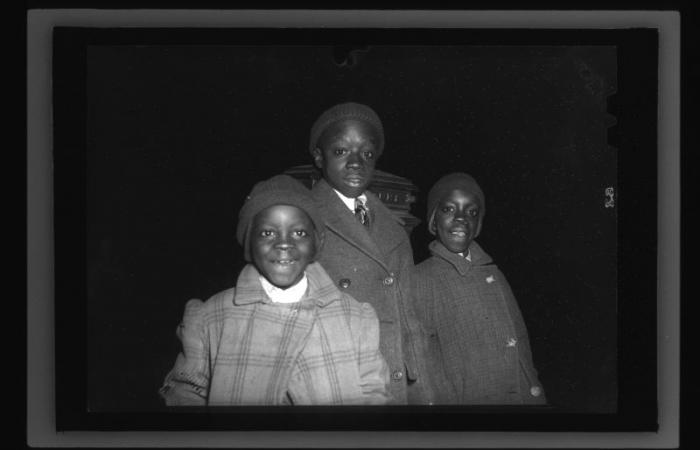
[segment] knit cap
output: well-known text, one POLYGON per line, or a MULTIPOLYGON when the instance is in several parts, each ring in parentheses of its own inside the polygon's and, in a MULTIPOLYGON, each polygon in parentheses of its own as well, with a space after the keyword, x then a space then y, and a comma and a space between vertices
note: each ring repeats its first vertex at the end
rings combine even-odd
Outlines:
POLYGON ((323 112, 314 123, 311 129, 310 136, 309 150, 312 154, 317 144, 318 140, 325 130, 333 124, 342 120, 351 119, 355 119, 363 121, 373 126, 376 130, 380 138, 379 145, 377 151, 377 157, 382 153, 384 146, 384 131, 382 123, 379 117, 373 109, 368 106, 357 103, 349 102, 336 105, 323 112))
POLYGON ((444 176, 437 181, 430 190, 428 194, 427 207, 428 230, 432 229, 432 222, 439 203, 445 196, 455 189, 460 189, 475 196, 480 204, 482 218, 485 211, 485 201, 484 194, 474 178, 465 173, 456 172, 444 176))
POLYGON ((288 175, 276 175, 269 179, 257 183, 247 197, 239 213, 236 235, 238 243, 244 247, 244 257, 247 262, 251 262, 249 243, 252 221, 259 212, 273 205, 287 205, 294 206, 304 211, 310 218, 320 238, 317 242, 317 251, 320 250, 324 228, 324 224, 309 190, 299 181, 288 175))

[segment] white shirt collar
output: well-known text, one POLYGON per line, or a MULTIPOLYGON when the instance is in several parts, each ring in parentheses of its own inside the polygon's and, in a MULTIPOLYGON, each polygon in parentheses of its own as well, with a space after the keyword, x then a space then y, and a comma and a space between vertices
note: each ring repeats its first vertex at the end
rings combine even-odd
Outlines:
MULTIPOLYGON (((355 211, 355 198, 347 197, 345 196, 337 190, 333 189, 338 196, 349 209, 354 213, 355 211)), ((362 194, 356 198, 360 199, 366 206, 367 198, 365 194, 362 194)))
POLYGON ((470 262, 472 261, 471 258, 471 253, 469 248, 467 255, 465 256, 463 252, 458 254, 460 254, 460 255, 470 262))
POLYGON ((264 276, 260 275, 259 278, 262 286, 266 293, 274 303, 294 303, 300 301, 306 292, 308 284, 306 273, 304 273, 303 278, 294 285, 286 289, 282 289, 271 284, 264 276))

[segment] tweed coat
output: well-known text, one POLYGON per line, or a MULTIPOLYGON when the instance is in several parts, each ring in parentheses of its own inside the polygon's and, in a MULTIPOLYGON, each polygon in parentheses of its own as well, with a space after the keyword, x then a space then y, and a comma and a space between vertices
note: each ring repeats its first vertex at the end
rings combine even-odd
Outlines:
POLYGON ((410 283, 408 278, 413 268, 413 255, 408 235, 400 224, 400 220, 371 192, 366 192, 370 221, 369 229, 359 222, 326 181, 321 179, 311 189, 326 227, 325 240, 317 259, 324 267, 336 285, 359 301, 370 303, 377 313, 380 324, 380 349, 389 366, 391 374, 390 390, 395 404, 431 404, 433 394, 425 365, 423 330, 413 311, 409 296, 410 283))
POLYGON ((338 291, 319 263, 312 263, 305 268, 309 285, 300 302, 288 304, 272 303, 259 281, 259 273, 253 265, 244 266, 235 287, 217 294, 204 303, 195 299, 187 303, 183 320, 177 333, 182 342, 183 349, 159 392, 168 405, 294 405, 383 404, 389 401, 387 389, 389 374, 386 363, 379 351, 379 328, 376 314, 369 304, 356 302, 350 295, 338 291))
POLYGON ((479 404, 545 404, 546 400, 533 363, 527 331, 515 298, 506 279, 486 252, 474 241, 470 244, 471 262, 459 255, 451 252, 438 241, 432 241, 429 247, 432 256, 417 266, 412 282, 416 312, 428 331, 430 367, 435 368, 433 376, 439 391, 437 402, 442 403, 479 404))

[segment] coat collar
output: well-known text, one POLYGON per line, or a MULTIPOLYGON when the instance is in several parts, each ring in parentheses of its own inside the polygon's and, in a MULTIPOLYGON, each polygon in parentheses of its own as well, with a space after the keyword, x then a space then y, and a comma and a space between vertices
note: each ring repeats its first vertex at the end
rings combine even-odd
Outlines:
POLYGON ((327 227, 343 239, 384 266, 385 255, 391 254, 392 250, 403 242, 404 238, 399 232, 383 232, 380 239, 373 239, 371 230, 393 230, 398 228, 399 219, 393 215, 387 207, 371 192, 366 191, 367 203, 370 213, 371 227, 369 231, 354 218, 353 214, 345 205, 326 181, 322 178, 312 187, 312 194, 316 200, 327 227))
MULTIPOLYGON (((298 303, 304 305, 312 304, 321 307, 325 306, 342 297, 342 295, 319 263, 315 262, 310 264, 306 268, 306 273, 308 281, 308 287, 306 292, 302 298, 298 303)), ((254 303, 273 303, 261 285, 259 278, 260 273, 253 264, 249 264, 244 267, 239 275, 233 301, 237 305, 244 305, 254 303)))
POLYGON ((475 266, 487 265, 493 261, 491 257, 480 247, 476 241, 472 241, 469 247, 469 251, 471 252, 471 262, 464 257, 458 254, 450 252, 442 243, 437 240, 433 240, 429 245, 429 249, 432 255, 442 259, 453 265, 460 274, 464 275, 475 266))

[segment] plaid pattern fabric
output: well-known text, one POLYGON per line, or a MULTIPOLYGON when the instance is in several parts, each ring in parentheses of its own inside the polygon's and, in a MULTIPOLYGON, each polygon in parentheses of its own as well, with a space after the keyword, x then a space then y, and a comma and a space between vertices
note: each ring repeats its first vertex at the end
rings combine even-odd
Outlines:
POLYGON ((259 281, 257 270, 250 264, 240 274, 236 287, 217 294, 206 302, 191 300, 187 303, 183 320, 178 329, 183 349, 160 391, 168 405, 307 405, 382 404, 388 401, 386 386, 389 379, 388 368, 379 350, 379 328, 376 314, 369 304, 359 302, 336 289, 319 263, 311 263, 306 270, 309 286, 306 294, 299 303, 277 304, 270 302, 259 281))
POLYGON ((540 404, 546 401, 533 364, 527 331, 516 301, 505 277, 492 262, 491 258, 473 241, 470 247, 472 262, 448 250, 437 240, 430 244, 432 257, 418 265, 413 280, 413 299, 416 311, 429 333, 428 352, 431 366, 436 368, 433 375, 440 390, 439 401, 443 403, 476 404, 540 404))

